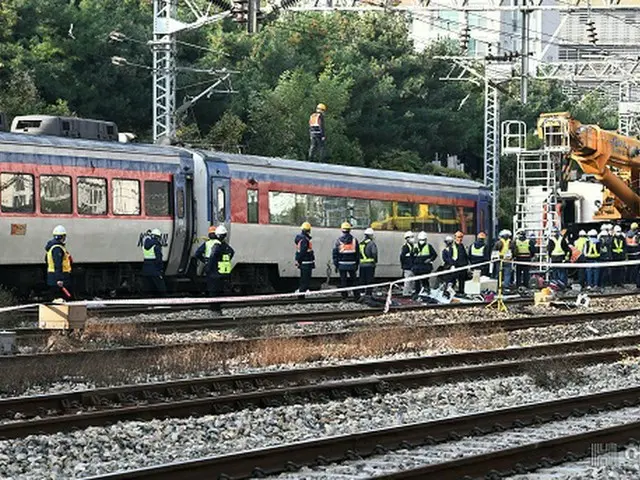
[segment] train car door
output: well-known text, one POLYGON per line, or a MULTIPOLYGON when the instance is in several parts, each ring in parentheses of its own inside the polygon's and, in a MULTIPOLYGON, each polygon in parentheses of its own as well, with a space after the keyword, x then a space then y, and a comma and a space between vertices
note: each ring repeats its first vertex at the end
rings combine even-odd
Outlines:
POLYGON ((477 211, 476 224, 477 232, 484 232, 490 237, 492 237, 493 233, 492 227, 489 222, 491 222, 489 208, 489 200, 482 198, 480 198, 477 203, 477 211))
POLYGON ((229 179, 222 177, 212 177, 211 182, 211 217, 210 215, 211 224, 216 226, 224 224, 231 234, 229 229, 230 225, 230 210, 229 179))
POLYGON ((166 275, 185 275, 189 264, 193 230, 193 175, 180 172, 174 175, 174 224, 173 237, 169 254, 166 275))

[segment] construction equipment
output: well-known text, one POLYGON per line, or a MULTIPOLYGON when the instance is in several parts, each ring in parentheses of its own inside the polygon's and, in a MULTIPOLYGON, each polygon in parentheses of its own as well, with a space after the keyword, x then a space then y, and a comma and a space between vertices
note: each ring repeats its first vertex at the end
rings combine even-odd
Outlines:
MULTIPOLYGON (((571 160, 575 161, 585 174, 591 175, 604 186, 603 197, 594 216, 594 220, 633 218, 640 218, 640 196, 638 192, 640 173, 640 140, 603 129, 596 125, 583 125, 567 112, 541 114, 537 126, 537 134, 543 141, 546 149, 553 149, 567 154, 571 160)), ((571 167, 567 164, 566 171, 571 167)))

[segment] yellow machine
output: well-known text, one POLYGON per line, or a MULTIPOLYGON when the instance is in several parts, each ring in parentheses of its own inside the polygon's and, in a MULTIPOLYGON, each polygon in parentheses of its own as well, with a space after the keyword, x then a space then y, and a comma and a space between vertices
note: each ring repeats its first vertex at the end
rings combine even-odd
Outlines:
POLYGON ((603 199, 594 219, 640 218, 640 196, 638 192, 640 173, 640 140, 605 130, 596 125, 583 125, 567 112, 541 114, 537 126, 537 134, 544 142, 546 148, 562 150, 564 146, 568 150, 570 159, 576 162, 584 173, 592 175, 604 185, 603 199))

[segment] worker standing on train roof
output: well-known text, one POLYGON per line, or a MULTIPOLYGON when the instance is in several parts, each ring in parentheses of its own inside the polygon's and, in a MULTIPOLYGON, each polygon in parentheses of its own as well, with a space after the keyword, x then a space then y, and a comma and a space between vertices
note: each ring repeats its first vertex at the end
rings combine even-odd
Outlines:
POLYGON ((315 255, 313 250, 311 232, 311 224, 308 222, 304 222, 301 226, 301 232, 296 235, 294 242, 296 247, 295 258, 295 263, 300 272, 300 280, 297 292, 302 293, 308 293, 312 275, 312 272, 315 267, 315 255))
MULTIPOLYGON (((613 238, 612 233, 613 226, 609 224, 602 224, 598 238, 600 242, 600 255, 599 262, 610 262, 612 259, 611 251, 613 238)), ((602 267, 599 272, 599 280, 598 287, 606 287, 611 285, 611 269, 608 267, 602 267)))
POLYGON ((142 249, 143 253, 143 259, 142 275, 144 279, 146 293, 150 295, 155 294, 163 297, 166 293, 166 286, 164 281, 163 272, 164 266, 162 252, 161 231, 157 228, 149 231, 144 241, 142 249))
POLYGON ((212 249, 215 244, 216 237, 215 232, 216 227, 211 225, 208 229, 208 239, 199 246, 194 255, 195 259, 205 265, 204 272, 205 276, 207 272, 206 269, 208 262, 212 249))
POLYGON ((326 105, 323 103, 319 103, 316 108, 316 111, 310 115, 309 122, 310 146, 308 156, 309 161, 316 161, 323 162, 325 155, 325 147, 326 137, 324 123, 324 114, 327 109, 326 105))
MULTIPOLYGON (((418 241, 415 247, 415 253, 412 270, 415 275, 423 275, 431 273, 433 269, 432 263, 437 257, 437 253, 435 249, 428 241, 428 237, 426 232, 422 231, 418 233, 417 239, 418 241)), ((430 282, 428 278, 417 280, 414 297, 416 298, 421 295, 430 293, 430 282)))
MULTIPOLYGON (((412 269, 415 255, 415 234, 411 231, 407 231, 404 235, 405 242, 401 248, 400 257, 400 262, 404 278, 406 279, 414 276, 412 269)), ((414 281, 405 281, 403 285, 403 297, 411 297, 414 291, 414 281)))
MULTIPOLYGON (((626 244, 627 260, 632 261, 638 260, 640 257, 640 246, 638 236, 638 224, 635 222, 631 224, 630 229, 626 235, 626 244)), ((639 267, 636 263, 635 265, 628 265, 626 272, 626 283, 638 284, 639 279, 638 278, 639 267)))
MULTIPOLYGON (((562 236, 560 231, 557 227, 553 227, 552 232, 547 244, 547 249, 551 262, 558 264, 566 262, 566 258, 571 252, 566 239, 562 236)), ((553 268, 551 271, 552 280, 562 282, 563 286, 567 286, 567 272, 565 268, 553 268)))
MULTIPOLYGON (((351 224, 348 222, 342 222, 341 227, 342 234, 336 241, 332 252, 333 262, 336 270, 340 276, 340 288, 351 287, 357 283, 357 276, 360 259, 359 252, 359 243, 351 233, 351 224)), ((353 290, 354 297, 357 301, 360 296, 359 290, 353 290)), ((348 291, 341 292, 342 298, 346 300, 348 297, 348 291)))
MULTIPOLYGON (((461 231, 457 231, 454 236, 454 241, 453 248, 457 250, 456 258, 454 263, 456 267, 463 267, 469 265, 469 261, 466 249, 463 243, 463 239, 464 235, 461 231)), ((461 270, 455 275, 458 285, 458 293, 464 293, 464 285, 469 275, 469 270, 461 270)))
MULTIPOLYGON (((481 263, 486 262, 489 258, 489 252, 488 246, 486 242, 486 234, 483 232, 479 232, 476 237, 475 241, 470 246, 468 250, 468 254, 469 260, 472 265, 481 263)), ((488 275, 488 264, 480 268, 482 275, 488 275)))
MULTIPOLYGON (((601 252, 601 242, 598 237, 598 233, 594 228, 588 232, 588 238, 583 250, 587 263, 592 264, 600 262, 601 252)), ((593 268, 587 268, 586 271, 587 289, 593 289, 598 287, 599 281, 600 270, 597 266, 593 268)))
MULTIPOLYGON (((615 262, 622 262, 626 260, 626 247, 625 236, 620 226, 616 225, 613 230, 613 236, 611 246, 611 260, 615 262)), ((619 287, 623 286, 625 273, 624 267, 613 267, 611 271, 612 284, 619 287)))
MULTIPOLYGON (((235 253, 233 249, 226 241, 227 235, 227 228, 223 225, 219 225, 215 230, 216 237, 209 257, 207 269, 207 291, 209 296, 213 297, 220 296, 224 291, 225 285, 230 277, 232 268, 231 261, 235 253)), ((211 304, 211 310, 217 312, 221 312, 221 307, 220 303, 216 302, 211 304)))
POLYGON ((72 259, 66 247, 66 230, 63 225, 58 225, 52 230, 53 238, 47 242, 45 248, 46 254, 45 259, 47 266, 47 285, 49 288, 49 294, 50 300, 55 300, 60 298, 68 300, 71 299, 71 281, 72 259))
MULTIPOLYGON (((374 230, 370 227, 364 230, 364 237, 359 246, 359 266, 360 264, 359 270, 360 284, 364 286, 370 285, 374 283, 375 271, 378 259, 378 250, 374 238, 374 230)), ((372 294, 372 287, 368 287, 364 289, 363 294, 370 297, 372 294)))
MULTIPOLYGON (((532 238, 527 238, 525 230, 521 229, 516 232, 515 249, 515 257, 517 261, 526 262, 531 262, 536 252, 535 242, 532 238)), ((530 268, 528 265, 516 265, 516 287, 528 287, 529 283, 530 275, 529 276, 530 268)))
MULTIPOLYGON (((502 260, 502 285, 503 289, 510 289, 511 287, 513 267, 511 261, 513 257, 513 243, 511 239, 511 231, 507 229, 504 229, 499 232, 499 238, 494 246, 495 258, 502 260)), ((501 268, 499 264, 497 268, 501 268)))

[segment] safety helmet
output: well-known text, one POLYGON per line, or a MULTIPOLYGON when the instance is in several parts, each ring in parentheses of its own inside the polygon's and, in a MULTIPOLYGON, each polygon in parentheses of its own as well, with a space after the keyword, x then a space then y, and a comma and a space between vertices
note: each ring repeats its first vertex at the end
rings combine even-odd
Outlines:
POLYGON ((589 229, 588 236, 593 237, 597 236, 598 232, 594 229, 591 229, 590 231, 589 229))
POLYGON ((560 229, 556 226, 553 226, 551 230, 553 234, 557 234, 560 233, 560 229))
POLYGON ((633 222, 630 227, 633 231, 634 230, 638 229, 638 223, 634 222, 633 222))
POLYGON ((601 231, 606 231, 608 228, 607 224, 602 224, 600 228, 601 231))
POLYGON ((303 224, 302 222, 301 229, 304 231, 311 231, 311 224, 308 222, 304 222, 303 224))
POLYGON ((482 232, 480 232, 477 236, 478 239, 486 239, 486 233, 482 232))
POLYGON ((367 236, 373 237, 374 235, 374 230, 370 227, 366 229, 365 228, 364 235, 367 236))
POLYGON ((66 234, 66 229, 61 225, 57 225, 53 230, 53 236, 65 236, 66 234))
POLYGON ((586 236, 587 234, 585 230, 580 230, 579 232, 579 236, 586 236))
POLYGON ((223 236, 227 234, 227 230, 225 226, 223 225, 219 225, 215 230, 215 234, 218 236, 223 236))
POLYGON ((160 237, 162 235, 161 231, 157 228, 154 229, 150 231, 152 236, 156 236, 160 237))
POLYGON ((417 240, 422 240, 426 241, 427 239, 427 233, 423 231, 419 232, 417 238, 419 239, 417 240))
POLYGON ((499 236, 502 237, 508 237, 510 233, 508 230, 504 229, 500 231, 499 236))
POLYGON ((615 225, 613 229, 613 232, 616 233, 621 233, 622 231, 621 227, 619 225, 615 225))
POLYGON ((449 235, 448 234, 445 238, 445 243, 449 244, 453 242, 453 237, 449 235))
POLYGON ((325 112, 327 109, 326 105, 323 103, 319 103, 316 108, 316 110, 323 112, 325 112))
POLYGON ((350 223, 348 222, 343 222, 341 225, 341 230, 344 231, 350 231, 352 227, 350 223))
POLYGON ((404 239, 408 239, 414 237, 414 233, 411 231, 406 231, 404 235, 404 239))
POLYGON ((208 229, 208 234, 215 234, 216 228, 216 227, 212 225, 208 229))

